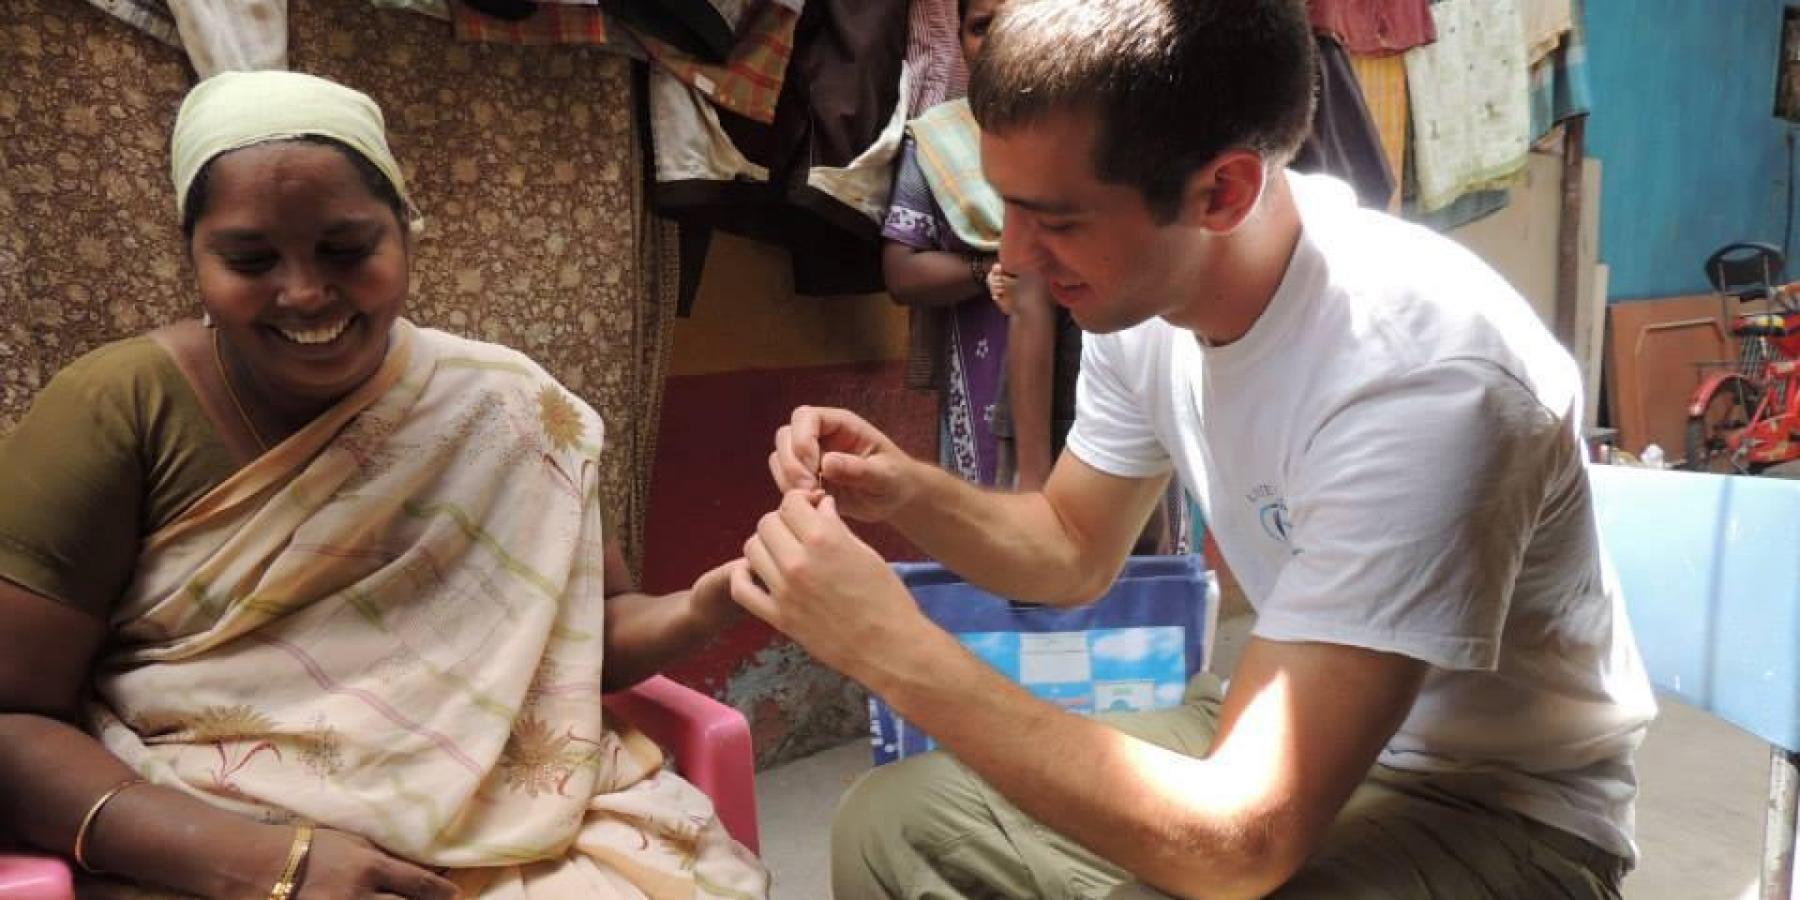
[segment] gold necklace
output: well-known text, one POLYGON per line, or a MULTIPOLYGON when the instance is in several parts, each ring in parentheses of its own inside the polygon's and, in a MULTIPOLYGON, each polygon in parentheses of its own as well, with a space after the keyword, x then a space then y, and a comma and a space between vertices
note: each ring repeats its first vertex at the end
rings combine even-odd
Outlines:
POLYGON ((212 330, 212 341, 213 353, 218 372, 226 392, 233 406, 256 443, 260 454, 268 452, 269 447, 246 410, 233 386, 223 361, 218 330, 212 330))

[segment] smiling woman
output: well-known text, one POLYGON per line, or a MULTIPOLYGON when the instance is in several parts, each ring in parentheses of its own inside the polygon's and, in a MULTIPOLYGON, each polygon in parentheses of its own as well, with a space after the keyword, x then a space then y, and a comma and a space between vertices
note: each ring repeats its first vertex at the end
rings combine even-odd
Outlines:
POLYGON ((723 566, 668 598, 636 593, 600 511, 599 484, 604 428, 597 414, 520 353, 411 325, 405 318, 415 214, 374 102, 358 92, 308 75, 269 72, 220 75, 197 86, 182 107, 172 143, 174 181, 204 317, 101 348, 58 374, 0 450, 0 705, 0 832, 69 856, 87 872, 84 897, 159 886, 201 896, 766 896, 768 877, 752 855, 726 835, 705 796, 666 770, 653 743, 602 718, 601 690, 629 686, 735 619, 723 566))
POLYGON ((189 240, 202 302, 216 330, 212 344, 228 377, 222 386, 230 393, 241 383, 247 427, 260 446, 284 438, 369 378, 386 356, 389 331, 402 311, 408 288, 408 239, 396 211, 368 186, 347 146, 282 140, 234 151, 208 164, 210 178, 189 191, 193 225, 189 240))

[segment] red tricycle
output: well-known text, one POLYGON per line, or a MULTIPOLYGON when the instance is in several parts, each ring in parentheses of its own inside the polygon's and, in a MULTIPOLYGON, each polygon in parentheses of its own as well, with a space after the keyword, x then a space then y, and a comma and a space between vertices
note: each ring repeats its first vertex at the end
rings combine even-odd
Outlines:
POLYGON ((1756 474, 1769 467, 1800 458, 1800 322, 1800 282, 1785 285, 1785 260, 1779 248, 1759 243, 1733 243, 1714 253, 1706 262, 1706 274, 1721 302, 1722 321, 1728 322, 1738 348, 1737 360, 1699 363, 1701 381, 1689 403, 1683 469, 1724 473, 1756 474), (1733 313, 1733 298, 1740 304, 1755 303, 1755 312, 1733 313))

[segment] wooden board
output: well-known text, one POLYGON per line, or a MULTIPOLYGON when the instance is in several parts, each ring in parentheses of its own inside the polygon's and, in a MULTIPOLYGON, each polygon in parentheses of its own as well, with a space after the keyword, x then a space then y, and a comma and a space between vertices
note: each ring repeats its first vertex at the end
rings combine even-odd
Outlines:
POLYGON ((1609 406, 1613 426, 1619 429, 1619 447, 1637 454, 1649 443, 1659 443, 1669 461, 1682 458, 1687 404, 1700 379, 1697 363, 1728 359, 1733 355, 1730 340, 1721 320, 1719 301, 1712 294, 1616 303, 1610 306, 1606 361, 1609 406))

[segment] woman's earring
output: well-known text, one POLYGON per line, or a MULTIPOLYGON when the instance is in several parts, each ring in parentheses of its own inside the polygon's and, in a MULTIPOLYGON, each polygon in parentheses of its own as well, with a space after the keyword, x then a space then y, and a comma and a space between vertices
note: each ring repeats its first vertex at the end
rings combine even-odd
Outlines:
POLYGON ((202 321, 203 327, 210 329, 216 327, 209 310, 203 310, 202 321))

